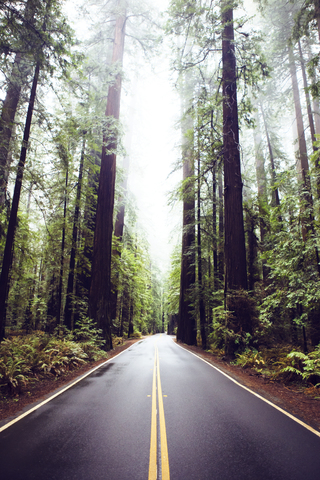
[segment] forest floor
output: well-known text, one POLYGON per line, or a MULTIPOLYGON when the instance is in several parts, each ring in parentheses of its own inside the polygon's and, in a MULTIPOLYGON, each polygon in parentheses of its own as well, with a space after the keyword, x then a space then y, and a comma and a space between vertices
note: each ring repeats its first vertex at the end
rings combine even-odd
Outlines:
MULTIPOLYGON (((314 397, 310 393, 314 393, 314 389, 309 389, 296 385, 287 385, 258 374, 253 370, 249 368, 245 369, 239 366, 233 365, 210 353, 203 351, 200 347, 180 345, 196 354, 233 378, 241 384, 285 410, 317 430, 320 431, 320 399, 314 397)), ((63 376, 57 378, 47 379, 37 382, 26 392, 14 397, 0 398, 0 426, 44 400, 56 391, 63 388, 76 379, 107 360, 103 359, 98 361, 87 364, 63 376)), ((134 338, 136 339, 125 340, 124 344, 116 347, 107 355, 109 359, 128 348, 134 343, 141 340, 141 338, 134 338)))

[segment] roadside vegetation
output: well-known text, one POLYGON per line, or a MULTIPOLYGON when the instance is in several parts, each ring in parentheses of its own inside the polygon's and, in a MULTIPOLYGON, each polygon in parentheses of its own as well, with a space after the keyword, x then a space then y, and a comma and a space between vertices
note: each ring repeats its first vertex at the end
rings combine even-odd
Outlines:
POLYGON ((14 332, 1 342, 0 347, 0 391, 4 397, 8 396, 16 396, 23 392, 27 392, 34 383, 46 379, 55 379, 87 363, 108 358, 108 354, 102 348, 105 342, 101 337, 101 332, 95 328, 90 320, 86 319, 79 323, 78 327, 72 333, 65 331, 63 337, 59 332, 51 335, 38 331, 25 335, 20 332, 14 332))

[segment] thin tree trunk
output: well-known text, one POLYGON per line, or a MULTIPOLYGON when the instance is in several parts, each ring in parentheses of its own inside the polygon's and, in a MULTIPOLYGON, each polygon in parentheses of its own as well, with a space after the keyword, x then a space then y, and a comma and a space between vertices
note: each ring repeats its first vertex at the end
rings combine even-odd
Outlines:
POLYGON ((201 233, 201 185, 200 178, 201 172, 200 157, 199 130, 198 132, 198 140, 197 165, 198 169, 197 174, 197 234, 198 259, 198 290, 199 306, 200 328, 201 333, 202 349, 207 350, 206 320, 206 315, 203 294, 204 289, 202 275, 202 256, 201 233))
POLYGON ((68 186, 69 162, 67 160, 66 167, 65 186, 64 201, 63 224, 62 231, 61 250, 60 263, 59 284, 58 293, 57 316, 57 325, 62 325, 62 295, 63 287, 64 265, 65 244, 66 222, 67 204, 68 196, 67 192, 68 186))
POLYGON ((266 136, 268 147, 270 161, 271 169, 271 178, 272 196, 272 200, 271 205, 274 207, 279 207, 280 203, 278 187, 276 187, 276 172, 274 160, 273 150, 271 142, 268 128, 262 104, 260 104, 261 111, 263 119, 266 136))
POLYGON ((35 99, 40 69, 40 63, 37 63, 35 70, 28 108, 20 157, 12 202, 9 222, 3 259, 3 263, 0 280, 0 341, 4 338, 5 330, 5 317, 6 307, 9 285, 8 281, 14 240, 21 189, 25 164, 30 132, 35 99))
MULTIPOLYGON (((266 228, 265 217, 267 209, 266 180, 265 166, 262 148, 262 143, 260 127, 258 114, 256 114, 255 119, 256 123, 256 127, 253 134, 254 140, 255 154, 255 158, 256 176, 258 188, 258 200, 259 216, 260 238, 262 252, 264 249, 265 236, 267 232, 266 228)), ((268 274, 268 270, 263 260, 262 265, 263 280, 266 281, 268 274)), ((254 221, 252 227, 253 227, 252 234, 254 241, 254 226, 255 228, 254 221)), ((252 290, 252 289, 249 285, 249 289, 252 290)))
POLYGON ((86 136, 86 132, 83 132, 83 138, 79 169, 77 188, 75 208, 74 217, 72 237, 72 246, 70 255, 70 259, 68 281, 66 302, 65 311, 65 325, 69 330, 73 330, 74 307, 73 303, 74 289, 75 269, 77 252, 77 244, 79 223, 80 211, 80 204, 82 192, 82 183, 84 162, 85 154, 86 136))
MULTIPOLYGON (((216 190, 217 186, 216 177, 217 163, 214 159, 214 151, 212 151, 212 218, 213 224, 212 228, 213 242, 213 268, 214 272, 213 276, 214 280, 214 290, 218 290, 218 248, 217 225, 217 203, 216 190)), ((214 141, 213 136, 213 109, 211 112, 211 141, 213 146, 214 141)))
POLYGON ((220 169, 218 172, 218 186, 219 206, 218 210, 219 222, 219 227, 218 250, 218 277, 222 286, 224 279, 224 215, 223 192, 223 186, 222 173, 220 169))
POLYGON ((298 43, 300 59, 303 82, 306 99, 308 118, 313 148, 314 151, 318 150, 317 149, 314 144, 316 140, 315 135, 315 129, 313 117, 312 113, 310 96, 309 92, 306 72, 304 59, 300 41, 299 39, 298 43))
POLYGON ((224 162, 224 194, 225 216, 225 249, 226 283, 227 290, 247 289, 246 257, 242 197, 242 191, 243 185, 241 177, 239 135, 236 78, 236 66, 234 46, 233 11, 232 7, 233 3, 229 0, 222 1, 222 20, 223 26, 222 49, 222 57, 223 71, 222 75, 223 95, 223 140, 224 162))
POLYGON ((298 170, 300 175, 300 179, 302 180, 308 176, 309 168, 307 150, 306 142, 305 138, 303 120, 300 99, 295 63, 292 49, 290 46, 289 51, 289 56, 290 70, 294 100, 296 119, 298 137, 299 153, 299 166, 298 170))
MULTIPOLYGON (((97 209, 93 253, 93 259, 90 294, 89 299, 89 314, 95 321, 98 327, 102 329, 103 333, 103 337, 106 341, 105 348, 108 350, 112 349, 111 320, 111 314, 109 306, 111 281, 112 234, 113 230, 113 216, 116 168, 116 153, 114 153, 117 147, 117 135, 115 132, 113 140, 104 136, 103 143, 99 184, 97 209)), ((123 9, 116 19, 112 64, 122 64, 124 48, 126 15, 123 9)), ((106 111, 106 116, 118 120, 120 113, 121 75, 119 72, 116 77, 114 84, 109 87, 106 111)), ((120 1, 118 6, 122 7, 120 1)))

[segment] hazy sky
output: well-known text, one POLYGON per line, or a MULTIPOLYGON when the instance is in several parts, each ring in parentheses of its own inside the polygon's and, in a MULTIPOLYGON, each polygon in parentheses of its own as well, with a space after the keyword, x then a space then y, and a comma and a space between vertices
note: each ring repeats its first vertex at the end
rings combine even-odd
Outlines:
MULTIPOLYGON (((168 51, 160 57, 153 58, 150 65, 139 58, 140 72, 137 89, 132 145, 130 151, 130 162, 128 186, 135 199, 138 210, 137 214, 139 227, 143 230, 150 245, 150 252, 152 259, 164 273, 169 266, 171 251, 179 239, 181 218, 178 205, 173 211, 168 205, 168 198, 167 194, 180 180, 181 172, 170 175, 174 164, 179 156, 180 131, 176 127, 180 110, 179 98, 173 87, 170 79, 168 51)), ((77 35, 82 38, 89 23, 76 15, 77 2, 73 0, 68 0, 66 8, 66 12, 72 20, 77 35)), ((126 68, 126 63, 132 63, 132 59, 125 59, 124 67, 126 79, 123 84, 122 97, 122 114, 132 103, 132 72, 126 68)), ((168 4, 167 0, 153 0, 156 7, 164 11, 168 4)), ((118 157, 118 163, 122 165, 122 159, 118 157)))
MULTIPOLYGON (((139 78, 136 89, 135 110, 133 136, 130 152, 130 165, 128 186, 135 199, 137 207, 138 224, 144 232, 150 245, 150 254, 163 273, 170 267, 170 253, 181 237, 181 205, 176 205, 174 209, 168 206, 168 192, 176 187, 182 176, 181 170, 170 176, 175 163, 180 156, 179 145, 181 136, 177 124, 180 112, 180 106, 178 94, 173 88, 170 76, 169 54, 167 50, 162 56, 153 59, 150 66, 139 59, 141 65, 139 78)), ((122 109, 123 115, 132 102, 131 94, 132 84, 131 71, 126 68, 126 64, 133 61, 125 58, 125 75, 128 81, 123 83, 122 100, 122 109)), ((88 23, 83 21, 80 16, 75 22, 74 27, 79 37, 83 35, 88 23)), ((71 18, 75 18, 75 13, 77 4, 76 0, 69 0, 67 11, 71 18)), ((149 0, 162 11, 166 10, 170 0, 149 0)), ((252 2, 246 1, 247 10, 251 12, 252 2)), ((119 158, 120 166, 123 160, 119 158)))

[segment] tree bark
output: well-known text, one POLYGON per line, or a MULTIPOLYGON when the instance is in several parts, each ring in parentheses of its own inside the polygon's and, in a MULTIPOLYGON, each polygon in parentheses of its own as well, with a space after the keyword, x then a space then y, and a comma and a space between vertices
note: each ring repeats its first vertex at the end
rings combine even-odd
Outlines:
MULTIPOLYGON (((105 348, 108 350, 112 349, 111 322, 111 314, 109 306, 111 282, 112 233, 113 231, 113 216, 116 170, 116 162, 117 134, 115 133, 111 139, 104 135, 101 162, 96 219, 93 253, 93 258, 91 282, 89 302, 89 316, 94 319, 98 327, 102 329, 103 333, 103 337, 106 341, 105 348)), ((116 20, 112 63, 122 65, 124 48, 126 15, 124 8, 116 20)), ((119 72, 115 79, 115 83, 109 87, 106 111, 105 116, 118 121, 120 113, 121 75, 119 72)), ((118 6, 122 7, 120 1, 118 6)))
POLYGON ((242 197, 242 190, 243 186, 241 176, 240 159, 238 114, 236 76, 236 64, 234 46, 233 11, 232 6, 233 2, 226 0, 221 4, 223 5, 222 12, 223 34, 222 45, 222 59, 223 71, 222 75, 223 95, 223 138, 224 172, 225 238, 225 255, 226 277, 226 286, 227 290, 247 289, 246 257, 242 197))
POLYGON ((35 70, 27 114, 22 145, 18 167, 12 203, 8 227, 1 274, 0 279, 0 341, 4 338, 5 330, 5 325, 6 307, 9 285, 8 281, 14 240, 21 189, 29 139, 33 112, 40 69, 40 63, 37 63, 35 70))
MULTIPOLYGON (((195 345, 197 340, 196 323, 194 309, 191 305, 193 301, 192 294, 195 283, 195 210, 194 183, 193 179, 194 173, 193 146, 193 125, 192 118, 186 112, 188 108, 184 108, 185 112, 184 118, 182 124, 182 150, 183 172, 183 221, 182 242, 181 265, 180 288, 179 309, 177 335, 177 339, 189 345, 195 345), (188 138, 192 134, 192 139, 188 138)), ((188 79, 186 79, 185 95, 188 88, 188 79)))
MULTIPOLYGON (((263 252, 264 249, 265 236, 267 232, 265 220, 265 217, 267 210, 266 177, 265 169, 265 165, 264 158, 262 150, 262 141, 258 114, 256 114, 255 119, 256 123, 256 127, 253 134, 254 139, 255 157, 256 176, 258 189, 258 200, 259 216, 260 238, 261 248, 263 252)), ((268 274, 268 269, 263 260, 262 265, 263 280, 266 282, 268 274)), ((255 236, 254 234, 255 222, 251 222, 252 232, 253 246, 255 243, 255 236)), ((249 285, 249 290, 253 290, 252 286, 249 285)), ((247 216, 250 214, 247 212, 247 216)))
POLYGON ((224 214, 223 191, 223 184, 222 173, 220 169, 218 171, 218 194, 219 198, 218 211, 219 226, 218 249, 218 277, 221 285, 223 285, 225 272, 224 271, 224 214))
POLYGON ((199 309, 200 327, 202 347, 203 351, 207 349, 206 321, 206 315, 203 294, 204 285, 203 287, 202 268, 202 255, 201 232, 201 184, 200 180, 201 172, 200 153, 199 136, 199 130, 198 132, 197 171, 197 234, 197 241, 198 279, 198 291, 199 309))

